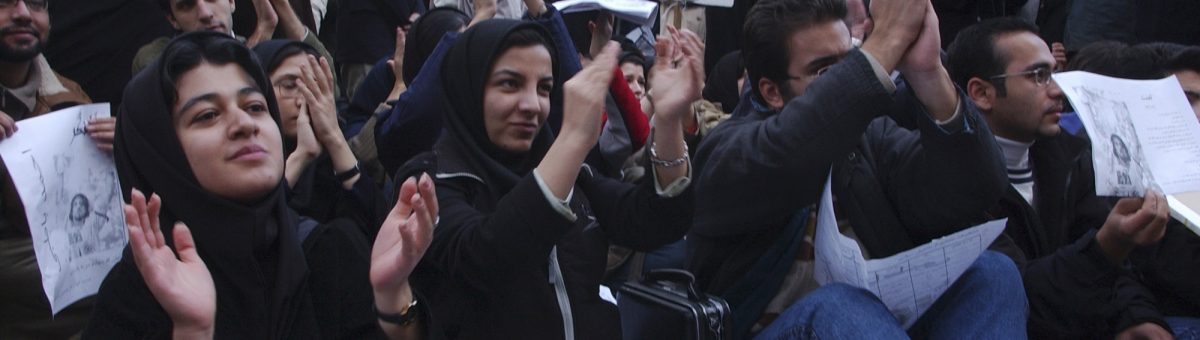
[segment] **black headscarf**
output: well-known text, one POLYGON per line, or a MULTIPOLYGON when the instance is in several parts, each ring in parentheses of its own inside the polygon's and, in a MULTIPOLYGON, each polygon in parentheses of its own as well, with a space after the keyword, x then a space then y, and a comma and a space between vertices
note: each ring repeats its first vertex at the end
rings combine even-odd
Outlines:
POLYGON ((528 152, 516 153, 505 151, 491 142, 487 134, 484 121, 484 91, 489 74, 495 61, 500 55, 505 39, 517 30, 530 30, 543 37, 553 61, 552 69, 555 75, 555 88, 561 88, 564 79, 560 79, 559 61, 554 58, 556 49, 548 32, 538 24, 508 19, 493 19, 478 24, 464 32, 447 52, 441 71, 446 103, 446 132, 433 147, 438 156, 438 173, 470 173, 482 179, 496 200, 508 192, 520 178, 529 173, 541 161, 554 139, 549 124, 543 123, 528 152))
MULTIPOLYGON (((285 205, 285 182, 281 180, 277 187, 256 203, 244 204, 217 197, 200 186, 190 166, 172 123, 172 111, 177 95, 169 71, 180 66, 181 54, 189 44, 193 51, 223 51, 234 56, 233 60, 208 60, 213 63, 235 62, 247 72, 266 98, 271 114, 278 124, 279 112, 270 83, 251 52, 239 42, 228 36, 209 32, 183 34, 169 44, 161 58, 138 75, 128 84, 118 118, 115 146, 115 161, 126 197, 133 187, 148 194, 157 193, 162 199, 161 224, 164 235, 172 245, 171 230, 177 220, 187 224, 195 240, 198 252, 211 272, 217 292, 216 334, 218 338, 239 337, 273 339, 286 337, 292 330, 302 298, 298 297, 308 272, 296 232, 296 218, 285 205)), ((115 281, 140 286, 142 279, 127 249, 125 256, 106 281, 114 280, 113 275, 128 275, 115 281)), ((111 287, 115 293, 129 299, 153 299, 149 292, 120 287, 111 287)), ((136 315, 154 311, 129 311, 136 315)))
POLYGON ((425 62, 433 52, 446 32, 456 31, 464 27, 469 23, 470 19, 464 12, 452 7, 440 7, 429 11, 420 17, 412 26, 407 35, 404 54, 403 75, 403 81, 410 86, 425 62))
POLYGON ((741 78, 744 73, 740 51, 734 51, 722 57, 717 63, 708 78, 703 93, 704 99, 721 104, 723 111, 728 113, 733 112, 742 94, 738 90, 737 79, 741 78))

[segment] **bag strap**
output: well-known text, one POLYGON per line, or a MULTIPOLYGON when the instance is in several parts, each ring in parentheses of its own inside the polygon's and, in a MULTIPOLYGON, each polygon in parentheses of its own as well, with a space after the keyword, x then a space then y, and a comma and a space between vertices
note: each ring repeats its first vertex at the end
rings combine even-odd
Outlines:
POLYGON ((734 338, 744 338, 761 317, 762 313, 777 293, 794 262, 803 239, 812 207, 805 207, 795 214, 784 227, 778 239, 750 268, 743 276, 721 295, 730 305, 733 316, 733 328, 731 333, 734 338))

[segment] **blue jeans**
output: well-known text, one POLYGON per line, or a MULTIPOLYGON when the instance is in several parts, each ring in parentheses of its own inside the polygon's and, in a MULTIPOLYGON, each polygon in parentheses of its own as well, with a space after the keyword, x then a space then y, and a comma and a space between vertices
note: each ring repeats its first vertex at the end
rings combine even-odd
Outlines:
POLYGON ((1015 265, 1008 257, 996 252, 985 251, 972 265, 907 332, 881 301, 869 291, 843 284, 829 284, 811 293, 790 307, 755 338, 761 340, 788 339, 901 339, 909 337, 927 339, 1020 339, 1026 338, 1027 300, 1021 279, 1015 265))
POLYGON ((1200 318, 1188 317, 1169 317, 1171 316, 1165 318, 1165 320, 1170 326, 1177 340, 1200 339, 1200 318))

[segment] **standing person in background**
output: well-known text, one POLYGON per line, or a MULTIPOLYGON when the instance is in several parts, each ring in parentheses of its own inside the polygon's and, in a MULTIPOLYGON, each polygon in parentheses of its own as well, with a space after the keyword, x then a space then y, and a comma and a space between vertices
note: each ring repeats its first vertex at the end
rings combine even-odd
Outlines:
POLYGON ((353 97, 359 85, 377 61, 390 55, 395 48, 397 29, 402 27, 406 29, 421 15, 427 12, 423 0, 339 0, 336 29, 338 72, 343 92, 338 95, 348 99, 353 97))

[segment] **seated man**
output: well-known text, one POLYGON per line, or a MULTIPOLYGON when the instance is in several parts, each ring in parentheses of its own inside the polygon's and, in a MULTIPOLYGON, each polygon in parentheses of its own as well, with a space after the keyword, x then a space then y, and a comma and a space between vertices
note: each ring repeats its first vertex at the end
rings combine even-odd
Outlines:
POLYGON ((1107 338, 1122 332, 1132 334, 1167 334, 1166 325, 1145 288, 1121 267, 1136 246, 1149 245, 1158 242, 1169 215, 1165 198, 1159 193, 1147 193, 1144 198, 1124 198, 1111 209, 1105 200, 1095 195, 1095 183, 1088 140, 1061 132, 1058 122, 1065 95, 1050 77, 1055 61, 1048 46, 1038 35, 1035 27, 1021 20, 1009 18, 986 21, 961 31, 948 52, 950 69, 955 82, 966 91, 985 118, 1004 154, 1010 185, 994 211, 996 215, 1009 218, 1005 234, 1015 242, 1017 249, 1008 250, 1022 272, 1031 307, 1029 331, 1033 338, 1107 338))
MULTIPOLYGON (((197 31, 208 30, 233 35, 233 24, 234 0, 155 0, 166 14, 166 18, 179 34, 197 31)), ((254 32, 249 39, 245 39, 247 46, 253 48, 258 42, 273 39, 277 25, 281 30, 282 38, 302 41, 315 48, 333 65, 333 59, 315 34, 311 34, 295 12, 288 0, 254 0, 258 21, 254 32)), ((159 57, 172 37, 162 37, 153 41, 139 49, 132 63, 132 71, 134 75, 159 57)))
POLYGON ((831 172, 838 214, 865 247, 868 257, 883 258, 984 221, 982 213, 998 199, 1004 188, 1003 163, 991 135, 972 104, 958 92, 941 63, 937 19, 927 2, 872 1, 874 34, 867 36, 861 49, 854 48, 844 17, 848 13, 844 1, 815 0, 767 0, 758 2, 747 16, 742 49, 752 94, 742 99, 732 118, 713 130, 697 151, 697 195, 695 224, 689 236, 690 267, 702 289, 727 299, 734 311, 734 336, 741 337, 761 325, 760 339, 794 334, 827 339, 856 338, 934 337, 963 338, 971 334, 1013 339, 1024 335, 1026 301, 1015 266, 999 253, 985 252, 912 328, 905 330, 877 297, 862 289, 834 283, 818 289, 803 265, 813 254, 801 249, 811 209, 831 172), (907 81, 898 89, 888 76, 897 69, 907 81), (976 311, 987 305, 988 315, 976 311))
MULTIPOLYGON (((50 32, 50 24, 47 0, 18 0, 14 1, 0 1, 0 32, 5 32, 0 38, 0 141, 16 133, 14 122, 78 104, 90 103, 90 99, 76 83, 56 73, 49 65, 42 53, 50 32)), ((0 275, 0 338, 7 339, 56 338, 68 338, 81 330, 90 314, 92 299, 85 299, 52 316, 50 306, 41 284, 41 277, 28 224, 15 187, 6 168, 0 163, 0 275)), ((100 119, 89 124, 87 130, 102 149, 111 150, 114 125, 113 119, 100 119)))

